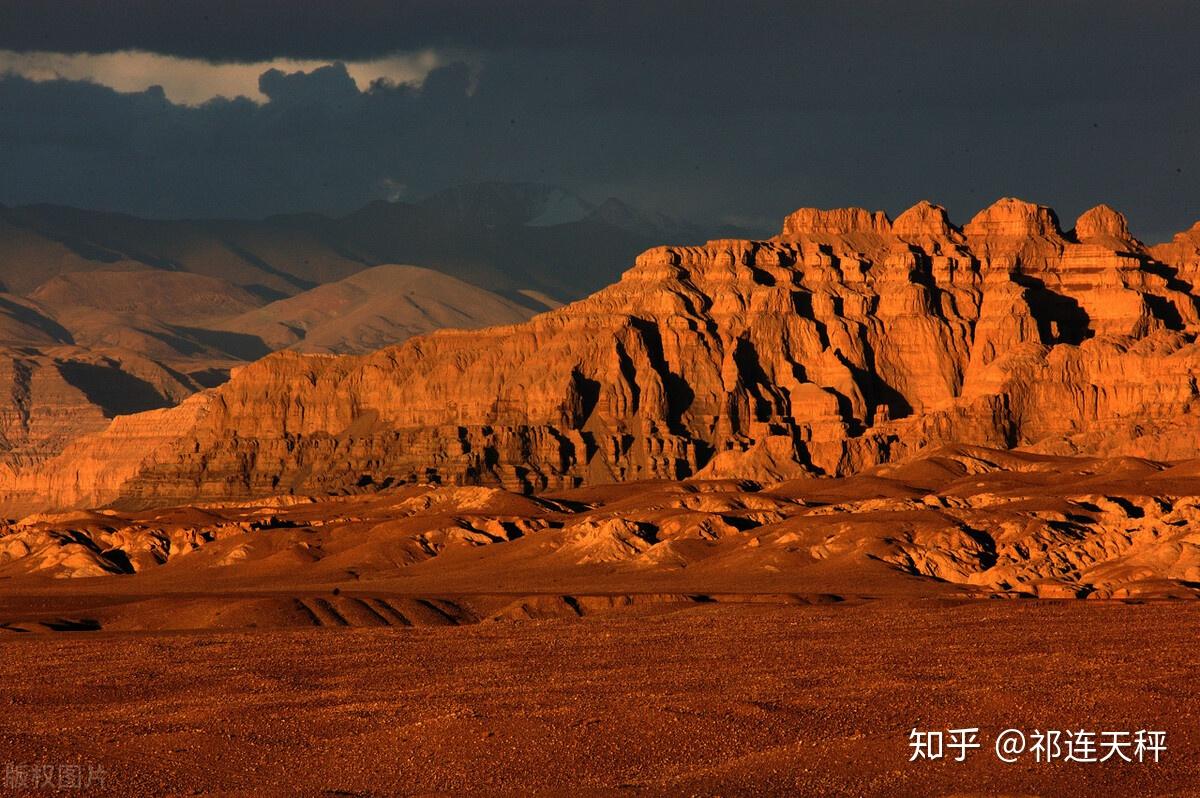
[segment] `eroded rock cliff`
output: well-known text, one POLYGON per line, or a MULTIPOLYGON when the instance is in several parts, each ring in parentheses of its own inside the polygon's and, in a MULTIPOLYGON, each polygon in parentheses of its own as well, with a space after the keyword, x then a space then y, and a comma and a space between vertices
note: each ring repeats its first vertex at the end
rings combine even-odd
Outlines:
POLYGON ((766 241, 719 240, 695 247, 661 247, 644 252, 619 282, 587 298, 517 325, 467 332, 443 331, 365 356, 340 357, 279 353, 241 369, 227 385, 194 396, 177 408, 118 418, 104 431, 78 440, 45 466, 8 469, 0 478, 10 512, 19 509, 364 489, 408 481, 488 484, 527 490, 636 479, 706 476, 777 480, 804 474, 841 475, 950 442, 1066 453, 1134 454, 1162 459, 1200 453, 1198 314, 1193 281, 1200 272, 1200 228, 1150 250, 1132 237, 1122 215, 1103 205, 1088 211, 1065 233, 1052 209, 1004 198, 958 229, 938 206, 923 202, 891 221, 882 212, 800 210, 786 218, 782 234, 766 241))

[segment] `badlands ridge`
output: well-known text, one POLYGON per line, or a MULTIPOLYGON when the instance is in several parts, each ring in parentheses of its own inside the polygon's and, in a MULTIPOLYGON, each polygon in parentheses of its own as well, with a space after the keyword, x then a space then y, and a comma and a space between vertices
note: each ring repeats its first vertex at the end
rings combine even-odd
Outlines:
POLYGON ((588 613, 629 603, 746 600, 750 595, 804 603, 899 595, 1128 598, 1196 596, 1200 590, 1200 424, 1197 420, 1199 225, 1154 248, 1133 239, 1121 214, 1099 205, 1064 232, 1051 209, 1004 198, 958 229, 940 207, 923 202, 894 219, 859 209, 796 211, 773 239, 650 249, 616 285, 516 325, 431 333, 364 356, 279 352, 238 370, 227 384, 191 395, 174 407, 116 417, 105 430, 66 441, 56 454, 5 460, 0 491, 9 521, 0 533, 0 578, 48 589, 60 577, 136 575, 136 595, 209 594, 158 606, 152 598, 92 602, 87 619, 70 619, 61 603, 1 605, 0 628, 184 628, 257 624, 416 625, 588 613))
POLYGON ((781 234, 767 241, 720 240, 696 247, 661 247, 644 252, 616 285, 517 325, 473 331, 441 331, 360 357, 279 352, 238 370, 227 384, 191 396, 175 407, 118 417, 103 431, 68 442, 34 461, 7 462, 0 476, 0 494, 10 517, 30 511, 121 504, 135 506, 371 490, 408 483, 479 484, 528 493, 645 479, 733 478, 766 483, 808 476, 844 476, 951 443, 1064 455, 1130 455, 1162 461, 1192 458, 1200 448, 1196 413, 1199 315, 1194 283, 1200 273, 1200 225, 1150 249, 1131 236, 1120 213, 1098 205, 1064 233, 1050 208, 1003 198, 957 229, 939 206, 921 203, 891 221, 881 212, 802 209, 786 218, 781 234))

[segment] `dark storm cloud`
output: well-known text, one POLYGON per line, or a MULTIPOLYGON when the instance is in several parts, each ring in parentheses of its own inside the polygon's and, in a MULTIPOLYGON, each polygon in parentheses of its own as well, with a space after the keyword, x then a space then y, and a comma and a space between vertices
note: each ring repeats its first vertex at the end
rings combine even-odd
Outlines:
POLYGON ((385 186, 403 182, 415 167, 422 178, 428 170, 413 153, 429 149, 428 130, 452 123, 467 98, 468 71, 459 65, 444 68, 420 91, 407 87, 377 87, 361 93, 340 64, 302 74, 264 73, 259 88, 270 100, 261 105, 246 99, 218 99, 195 108, 174 105, 156 88, 140 93, 122 93, 88 83, 64 81, 33 83, 15 76, 0 80, 0 110, 7 122, 0 130, 0 170, 5 176, 3 201, 68 201, 82 206, 127 209, 155 216, 196 215, 254 215, 311 209, 345 210, 388 192, 385 186))
POLYGON ((770 223, 795 205, 861 204, 897 212, 922 197, 945 203, 959 222, 999 195, 1013 194, 1056 205, 1067 222, 1092 202, 1105 201, 1127 210, 1137 233, 1152 239, 1200 218, 1200 156, 1193 142, 1200 125, 1200 66, 1192 41, 1200 15, 1192 4, 1162 3, 611 3, 155 3, 125 2, 0 3, 0 49, 98 53, 134 49, 218 62, 293 59, 361 60, 430 49, 464 62, 431 72, 423 87, 359 87, 337 66, 298 76, 268 71, 259 83, 269 102, 215 100, 196 108, 176 106, 154 91, 127 95, 84 83, 0 81, 1 202, 54 201, 162 215, 260 214, 301 209, 343 210, 400 189, 417 194, 456 182, 485 179, 539 180, 565 184, 597 199, 612 193, 670 212, 713 220, 728 217, 770 223))

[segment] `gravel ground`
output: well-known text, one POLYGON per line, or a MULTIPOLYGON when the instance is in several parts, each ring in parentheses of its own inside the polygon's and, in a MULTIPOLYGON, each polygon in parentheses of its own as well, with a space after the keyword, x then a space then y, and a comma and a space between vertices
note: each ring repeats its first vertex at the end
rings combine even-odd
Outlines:
MULTIPOLYGON (((8 788, 36 766, 78 765, 91 787, 62 789, 62 794, 361 795, 427 794, 562 795, 1200 795, 1200 734, 1197 730, 1200 607, 1182 603, 876 601, 836 606, 709 605, 620 612, 571 620, 501 622, 449 628, 335 628, 159 633, 81 632, 0 636, 0 747, 8 788), (992 748, 997 733, 1007 729, 1165 730, 1167 750, 1159 763, 1000 763, 992 748), (979 726, 981 746, 964 761, 909 761, 911 728, 931 730, 979 726)), ((28 794, 54 793, 54 784, 28 794)))

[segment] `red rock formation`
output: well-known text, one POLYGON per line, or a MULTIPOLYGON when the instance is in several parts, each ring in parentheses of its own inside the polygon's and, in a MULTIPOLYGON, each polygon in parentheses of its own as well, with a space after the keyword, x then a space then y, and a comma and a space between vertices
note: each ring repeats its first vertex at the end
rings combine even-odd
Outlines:
MULTIPOLYGON (((113 510, 39 514, 0 527, 0 580, 17 596, 23 584, 45 592, 45 579, 137 573, 125 585, 108 582, 106 597, 125 591, 133 602, 169 584, 173 593, 204 593, 217 577, 224 594, 271 587, 305 593, 352 576, 358 596, 402 577, 405 591, 501 591, 536 591, 573 585, 611 594, 632 582, 641 594, 682 591, 706 595, 721 581, 749 594, 931 595, 1079 598, 1200 597, 1200 548, 1194 544, 1200 516, 1200 460, 1169 466, 1135 458, 1068 458, 949 445, 899 465, 884 465, 844 479, 791 479, 762 490, 744 481, 663 482, 587 487, 542 498, 475 486, 406 486, 373 494, 324 498, 277 497, 128 512, 113 510)), ((155 598, 161 623, 187 622, 187 599, 177 594, 169 603, 155 598)), ((106 600, 95 608, 106 629, 127 604, 106 600)), ((18 625, 7 615, 7 628, 37 628, 33 619, 18 625)), ((37 611, 48 616, 48 594, 42 593, 37 611)), ((340 606, 355 613, 354 599, 340 606)))
POLYGON ((874 233, 885 234, 890 232, 891 226, 884 211, 877 211, 872 213, 860 208, 821 210, 813 208, 802 208, 785 218, 781 237, 788 238, 819 234, 842 235, 852 233, 874 233))
POLYGON ((1099 243, 1111 246, 1115 242, 1118 248, 1135 243, 1130 235, 1125 217, 1107 205, 1101 204, 1085 212, 1076 222, 1074 233, 1078 241, 1087 242, 1099 239, 1099 243))
POLYGON ((119 419, 104 433, 79 440, 43 469, 16 469, 0 478, 10 508, 95 504, 117 500, 151 502, 364 488, 406 481, 475 482, 529 490, 606 481, 720 475, 772 480, 801 473, 846 474, 947 441, 1068 452, 1123 452, 1159 457, 1195 456, 1200 449, 1200 422, 1196 421, 1199 315, 1191 282, 1200 260, 1186 235, 1152 252, 1128 236, 1123 217, 1104 207, 1089 212, 1064 236, 1051 209, 1006 198, 981 212, 959 232, 938 207, 923 202, 890 223, 881 212, 800 210, 788 217, 780 237, 765 241, 717 240, 700 247, 662 247, 644 252, 621 281, 583 300, 517 325, 467 332, 441 331, 370 355, 340 358, 277 354, 245 368, 227 384, 173 409, 119 419))
POLYGON ((925 201, 920 202, 900 215, 892 225, 892 232, 900 238, 920 242, 936 242, 940 240, 962 242, 962 231, 952 225, 944 208, 925 201))
POLYGON ((4 399, 0 403, 0 468, 29 469, 61 452, 66 445, 80 436, 104 430, 117 413, 176 404, 198 388, 186 377, 151 360, 129 353, 92 352, 64 344, 40 350, 34 347, 0 347, 0 382, 4 399))
POLYGON ((1056 214, 1048 207, 1036 205, 1014 198, 1002 198, 977 214, 964 228, 964 232, 969 236, 984 238, 994 237, 1005 238, 1024 238, 1040 237, 1055 239, 1061 238, 1061 232, 1056 214))

